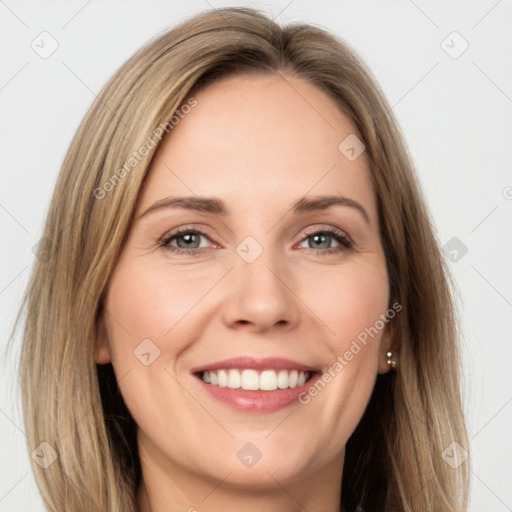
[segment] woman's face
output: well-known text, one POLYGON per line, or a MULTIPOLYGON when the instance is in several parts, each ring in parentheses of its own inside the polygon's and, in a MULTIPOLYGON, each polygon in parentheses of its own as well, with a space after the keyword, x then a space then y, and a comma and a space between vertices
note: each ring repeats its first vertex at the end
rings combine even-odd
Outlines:
POLYGON ((355 137, 355 128, 325 93, 299 78, 258 75, 236 75, 213 84, 196 95, 197 105, 173 129, 158 150, 142 190, 127 242, 111 277, 106 296, 105 335, 98 341, 97 362, 111 361, 125 401, 138 426, 139 449, 144 469, 172 476, 185 492, 192 478, 251 488, 286 486, 320 474, 341 476, 345 443, 360 420, 370 396, 378 372, 387 372, 386 353, 391 343, 386 315, 389 291, 385 259, 380 239, 377 208, 363 148, 355 137))

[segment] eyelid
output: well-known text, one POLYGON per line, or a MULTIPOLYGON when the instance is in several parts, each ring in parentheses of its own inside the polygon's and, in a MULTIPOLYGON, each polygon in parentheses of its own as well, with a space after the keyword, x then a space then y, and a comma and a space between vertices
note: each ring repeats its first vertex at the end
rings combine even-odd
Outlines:
POLYGON ((307 227, 303 234, 306 235, 301 238, 321 232, 329 232, 333 233, 334 232, 339 235, 344 237, 352 243, 354 243, 352 239, 345 230, 329 225, 325 225, 320 227, 316 226, 310 229, 307 227))

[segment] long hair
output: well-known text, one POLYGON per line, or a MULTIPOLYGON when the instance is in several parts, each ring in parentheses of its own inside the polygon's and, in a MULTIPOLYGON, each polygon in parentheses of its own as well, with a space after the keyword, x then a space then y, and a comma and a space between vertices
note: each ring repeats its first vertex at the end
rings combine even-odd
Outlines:
POLYGON ((467 450, 468 445, 460 394, 460 368, 457 327, 449 277, 400 128, 383 94, 368 68, 347 44, 322 29, 308 24, 278 25, 263 14, 249 8, 224 8, 197 15, 146 44, 113 75, 92 104, 76 133, 62 165, 45 224, 40 253, 34 265, 22 308, 26 314, 20 363, 20 375, 25 426, 30 451, 46 441, 58 456, 46 469, 32 460, 33 472, 48 511, 136 512, 136 492, 142 478, 135 436, 135 424, 122 399, 111 365, 96 365, 94 347, 101 315, 109 314, 102 307, 105 288, 125 242, 142 182, 160 142, 157 127, 165 127, 172 138, 172 124, 194 93, 214 81, 237 73, 259 73, 301 77, 327 93, 354 125, 365 146, 373 188, 375 192, 390 285, 390 303, 399 302, 404 310, 390 322, 400 348, 398 371, 379 376, 365 414, 347 444, 342 486, 342 503, 344 510, 429 512, 436 511, 458 512, 467 509, 469 460, 454 469, 442 456, 454 441, 467 450), (144 146, 146 155, 140 159, 140 148, 144 146))

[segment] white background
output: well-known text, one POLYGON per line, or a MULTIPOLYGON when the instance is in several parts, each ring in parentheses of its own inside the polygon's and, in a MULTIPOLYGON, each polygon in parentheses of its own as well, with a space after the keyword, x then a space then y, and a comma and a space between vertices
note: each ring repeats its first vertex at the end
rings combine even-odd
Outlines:
MULTIPOLYGON (((41 235, 42 223, 64 154, 83 115, 99 90, 116 69, 148 39, 205 9, 230 5, 260 7, 281 23, 303 21, 320 25, 346 40, 362 57, 378 79, 405 134, 442 244, 456 236, 469 251, 450 267, 458 284, 461 303, 465 374, 464 393, 473 457, 471 511, 503 512, 512 510, 512 436, 512 336, 512 179, 510 151, 512 144, 512 4, 511 0, 451 1, 397 0, 382 2, 284 0, 275 2, 165 1, 118 1, 80 0, 47 2, 0 0, 0 154, 1 174, 0 197, 1 253, 0 276, 1 330, 0 349, 4 349, 35 257, 31 250, 41 235), (60 46, 48 59, 42 59, 30 46, 43 30, 49 32, 60 46), (455 30, 469 43, 469 48, 455 60, 440 45, 455 30)), ((0 512, 43 509, 29 466, 14 365, 20 338, 14 338, 15 353, 0 357, 0 512)), ((452 35, 446 42, 454 52, 462 48, 462 39, 452 35)))

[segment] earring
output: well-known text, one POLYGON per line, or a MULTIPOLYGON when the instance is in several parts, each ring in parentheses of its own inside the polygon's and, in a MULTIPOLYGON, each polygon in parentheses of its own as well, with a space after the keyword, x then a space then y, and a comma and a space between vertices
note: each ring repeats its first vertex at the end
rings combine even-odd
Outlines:
POLYGON ((393 359, 392 358, 393 355, 392 352, 387 352, 386 355, 388 359, 387 358, 387 362, 388 366, 392 369, 395 369, 397 365, 397 362, 393 359))

